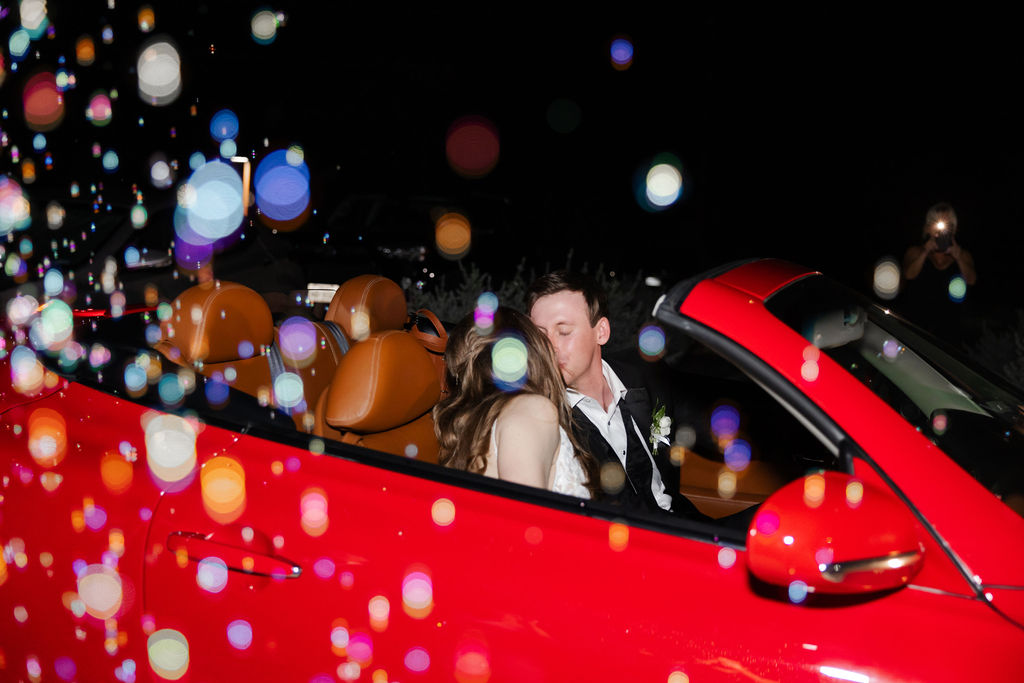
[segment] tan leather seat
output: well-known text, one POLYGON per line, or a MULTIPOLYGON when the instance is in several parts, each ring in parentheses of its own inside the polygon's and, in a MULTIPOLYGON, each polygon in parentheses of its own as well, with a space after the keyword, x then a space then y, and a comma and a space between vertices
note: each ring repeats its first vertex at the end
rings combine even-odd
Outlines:
POLYGON ((223 281, 212 281, 196 285, 182 292, 171 304, 172 315, 161 322, 161 339, 155 346, 165 357, 181 365, 192 368, 209 378, 216 372, 232 371, 226 376, 232 386, 253 396, 263 395, 268 403, 272 376, 265 351, 274 343, 275 334, 272 315, 265 301, 257 292, 240 284, 223 281))
POLYGON ((329 384, 349 341, 342 335, 337 337, 322 323, 309 322, 301 343, 281 343, 268 305, 259 293, 238 283, 213 281, 194 286, 181 293, 171 304, 173 314, 161 323, 161 339, 155 346, 164 356, 207 377, 217 376, 234 388, 256 397, 264 404, 281 407, 291 414, 298 428, 310 432, 313 427, 313 403, 329 384), (302 382, 289 382, 290 377, 281 378, 284 373, 292 373, 302 382), (281 396, 274 395, 275 377, 280 382, 281 396), (289 385, 294 392, 289 400, 282 400, 289 385))
POLYGON ((340 326, 350 340, 361 341, 373 333, 385 330, 401 330, 408 319, 408 311, 404 292, 398 284, 387 278, 375 275, 361 275, 344 282, 335 293, 325 315, 325 321, 333 322, 340 326))
POLYGON ((425 348, 409 333, 399 330, 371 333, 366 339, 355 344, 341 360, 329 387, 316 404, 314 433, 325 438, 332 438, 386 452, 436 462, 438 455, 438 445, 433 427, 432 409, 440 396, 440 386, 434 364, 425 348))
POLYGON ((739 512, 763 502, 768 496, 787 482, 768 462, 752 460, 743 471, 735 473, 736 490, 726 495, 719 489, 719 475, 727 469, 723 462, 706 458, 687 448, 681 465, 680 482, 680 492, 690 500, 701 512, 716 519, 739 512))

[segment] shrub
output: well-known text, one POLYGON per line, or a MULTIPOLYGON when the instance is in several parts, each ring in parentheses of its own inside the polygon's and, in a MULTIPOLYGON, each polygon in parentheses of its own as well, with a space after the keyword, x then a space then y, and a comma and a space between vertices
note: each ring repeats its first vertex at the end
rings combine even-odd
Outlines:
MULTIPOLYGON (((491 275, 483 271, 474 263, 459 263, 459 272, 454 282, 443 275, 431 286, 420 289, 407 283, 406 292, 412 310, 429 309, 447 325, 455 323, 474 310, 478 297, 485 292, 494 292, 501 304, 525 312, 526 293, 530 283, 541 274, 553 270, 546 262, 541 270, 523 260, 518 265, 513 275, 500 283, 494 283, 491 275)), ((637 333, 642 325, 649 319, 654 302, 661 292, 644 284, 644 274, 639 270, 630 274, 607 272, 601 263, 591 273, 589 264, 585 263, 578 269, 585 273, 590 273, 607 294, 611 337, 605 348, 609 353, 635 346, 637 333)), ((572 269, 572 252, 569 251, 564 268, 572 269)))

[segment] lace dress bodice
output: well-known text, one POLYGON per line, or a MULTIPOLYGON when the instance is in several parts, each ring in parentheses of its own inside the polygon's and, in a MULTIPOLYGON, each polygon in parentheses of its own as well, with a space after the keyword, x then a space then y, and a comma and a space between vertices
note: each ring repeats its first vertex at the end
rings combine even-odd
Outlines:
POLYGON ((575 456, 572 444, 565 430, 559 426, 560 440, 559 449, 554 462, 555 472, 552 487, 553 491, 582 498, 590 499, 590 493, 585 485, 586 476, 579 461, 575 456))

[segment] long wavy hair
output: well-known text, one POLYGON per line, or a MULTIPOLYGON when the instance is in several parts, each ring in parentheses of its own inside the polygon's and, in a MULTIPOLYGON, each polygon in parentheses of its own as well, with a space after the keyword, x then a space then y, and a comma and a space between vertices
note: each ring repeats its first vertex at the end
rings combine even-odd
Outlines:
POLYGON ((437 404, 433 411, 435 430, 440 445, 439 462, 445 466, 477 473, 485 472, 489 450, 492 426, 503 408, 512 398, 523 393, 532 393, 547 397, 558 408, 559 422, 568 435, 587 478, 587 487, 593 497, 598 497, 599 467, 596 458, 581 446, 574 433, 572 414, 565 396, 565 388, 553 348, 546 337, 527 316, 511 308, 498 307, 493 316, 493 324, 485 329, 478 325, 474 314, 467 315, 450 333, 445 353, 446 378, 451 394, 437 404), (518 338, 526 347, 526 372, 522 377, 502 378, 500 367, 497 374, 493 365, 493 349, 498 342, 509 337, 518 338))

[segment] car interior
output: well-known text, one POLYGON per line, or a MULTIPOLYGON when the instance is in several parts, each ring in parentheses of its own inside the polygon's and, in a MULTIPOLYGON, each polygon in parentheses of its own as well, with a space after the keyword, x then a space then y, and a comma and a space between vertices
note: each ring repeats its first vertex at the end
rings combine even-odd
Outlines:
MULTIPOLYGON (((447 342, 446 325, 427 309, 408 313, 404 291, 393 280, 375 275, 359 275, 340 284, 320 316, 302 316, 303 344, 297 344, 289 328, 299 318, 292 313, 274 315, 264 296, 247 286, 222 280, 197 283, 136 321, 132 316, 79 322, 93 330, 79 335, 83 345, 91 338, 108 346, 114 355, 103 368, 82 364, 71 374, 121 396, 126 390, 116 371, 106 372, 145 353, 162 360, 157 377, 176 367, 192 386, 184 407, 214 416, 231 414, 247 423, 264 414, 277 432, 286 424, 289 430, 429 463, 437 463, 438 445, 433 428, 432 408, 445 393, 443 353, 447 342), (210 387, 232 388, 230 401, 212 401, 210 387), (148 338, 150 349, 140 349, 139 339, 148 338)), ((674 332, 669 337, 670 354, 646 366, 671 397, 673 427, 670 470, 665 481, 709 517, 720 520, 752 509, 777 489, 813 469, 834 468, 833 455, 761 387, 710 348, 674 332)), ((149 400, 173 409, 155 390, 149 400)))

